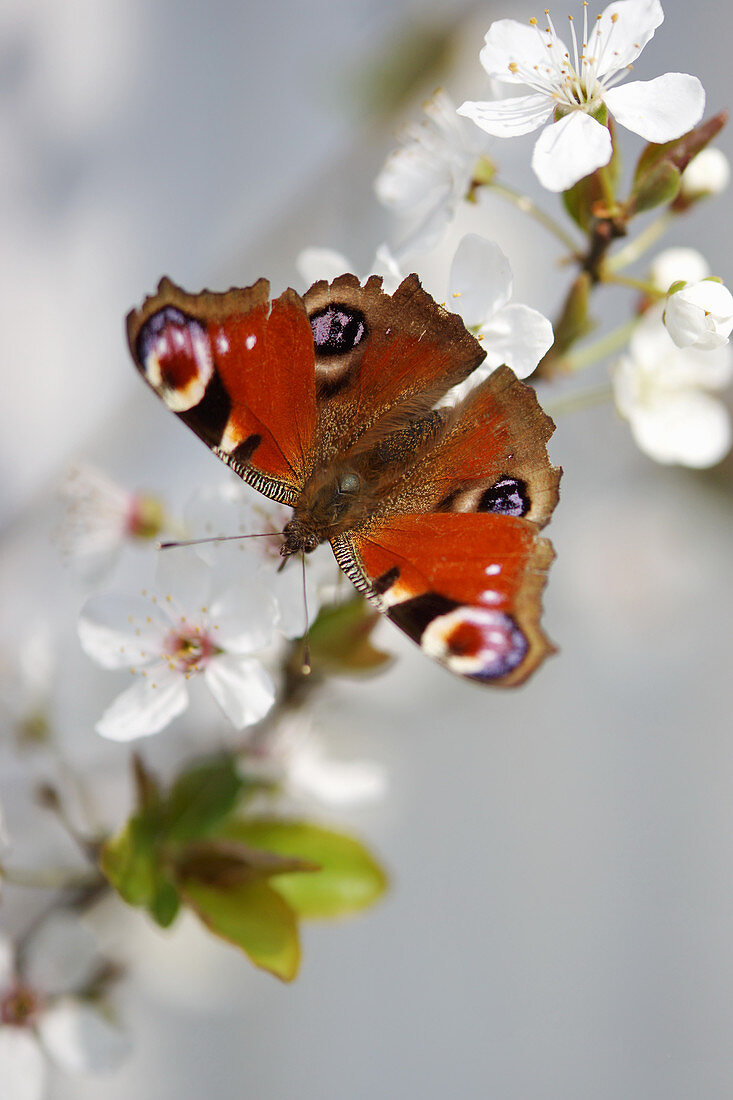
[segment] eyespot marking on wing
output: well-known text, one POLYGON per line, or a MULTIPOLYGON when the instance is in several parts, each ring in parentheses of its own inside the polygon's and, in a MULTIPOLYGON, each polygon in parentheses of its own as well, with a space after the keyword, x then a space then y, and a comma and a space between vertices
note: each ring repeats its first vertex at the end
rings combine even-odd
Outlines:
POLYGON ((313 334, 314 344, 319 357, 330 357, 343 355, 353 350, 367 338, 368 330, 364 314, 356 308, 338 303, 333 303, 310 315, 310 322, 313 334))
POLYGON ((140 330, 137 340, 137 357, 147 380, 174 412, 183 412, 193 408, 202 400, 214 368, 208 336, 203 324, 172 306, 166 306, 148 318, 140 330))
POLYGON ((479 607, 461 606, 431 620, 423 632, 420 643, 423 650, 456 673, 480 680, 491 680, 508 675, 524 660, 528 650, 528 641, 511 616, 499 611, 479 607))

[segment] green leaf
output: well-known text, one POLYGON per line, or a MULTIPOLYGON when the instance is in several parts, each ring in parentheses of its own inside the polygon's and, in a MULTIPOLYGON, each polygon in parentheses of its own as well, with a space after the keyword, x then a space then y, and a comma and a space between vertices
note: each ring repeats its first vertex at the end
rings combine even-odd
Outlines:
POLYGON ((225 888, 193 880, 184 882, 182 890, 184 897, 205 924, 214 934, 238 947, 246 953, 255 965, 270 972, 285 981, 291 981, 297 973, 300 959, 300 948, 296 916, 283 897, 262 880, 238 883, 225 888))
POLYGON ((214 838, 210 840, 187 845, 177 860, 175 871, 177 879, 191 879, 221 887, 226 887, 256 878, 265 878, 286 872, 314 872, 320 869, 318 864, 294 857, 261 850, 233 839, 214 838))
POLYGON ((393 658, 375 647, 369 638, 380 617, 379 613, 360 596, 340 603, 324 607, 311 627, 309 635, 309 643, 312 661, 315 671, 342 674, 349 674, 374 671, 391 663, 393 658))
POLYGON ((681 137, 663 144, 649 143, 642 152, 636 166, 634 180, 634 190, 643 176, 662 161, 666 161, 682 172, 692 158, 698 154, 717 135, 727 122, 727 112, 723 111, 719 113, 681 137))
POLYGON ((161 927, 166 928, 172 924, 176 917, 180 908, 180 896, 173 883, 165 879, 160 881, 157 889, 148 907, 149 912, 161 927))
POLYGON ((628 214, 644 212, 660 205, 672 202, 677 196, 680 185, 680 171, 674 164, 664 158, 636 178, 627 206, 628 214))
POLYGON ((124 899, 131 905, 144 906, 151 904, 158 887, 155 845, 157 840, 157 830, 153 821, 143 813, 130 818, 122 830, 102 846, 100 866, 103 873, 124 899))
POLYGON ((166 840, 175 843, 196 840, 213 832, 233 809, 243 786, 243 781, 238 775, 233 757, 225 755, 215 759, 196 764, 181 774, 173 785, 165 805, 163 826, 166 840))
POLYGON ((225 831, 228 837, 282 856, 295 856, 320 865, 320 870, 307 874, 280 873, 269 883, 300 916, 311 918, 332 918, 355 912, 372 904, 385 892, 388 877, 370 852, 358 841, 349 836, 305 822, 260 817, 227 822, 225 831))
POLYGON ((132 771, 136 794, 137 806, 142 811, 150 811, 159 805, 161 796, 159 785, 152 772, 148 770, 141 756, 137 753, 133 753, 131 760, 132 771))

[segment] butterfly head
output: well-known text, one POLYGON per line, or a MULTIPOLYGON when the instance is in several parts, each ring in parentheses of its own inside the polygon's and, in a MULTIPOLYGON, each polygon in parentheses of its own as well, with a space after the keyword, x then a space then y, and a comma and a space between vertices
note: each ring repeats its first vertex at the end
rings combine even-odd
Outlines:
POLYGON ((285 558, 297 553, 312 553, 323 540, 307 521, 296 516, 286 524, 283 530, 284 541, 280 547, 280 554, 285 558))
POLYGON ((363 481, 353 469, 342 469, 336 472, 322 471, 314 476, 304 487, 292 518, 283 530, 284 540, 280 552, 284 556, 303 551, 309 554, 322 542, 330 538, 352 525, 354 508, 358 506, 363 481))

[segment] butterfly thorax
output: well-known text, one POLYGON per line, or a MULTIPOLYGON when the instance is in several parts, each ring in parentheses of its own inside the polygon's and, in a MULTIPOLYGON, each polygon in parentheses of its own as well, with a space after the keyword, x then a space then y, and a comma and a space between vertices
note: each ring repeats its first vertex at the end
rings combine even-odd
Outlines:
POLYGON ((311 478, 302 491, 291 520, 286 524, 283 532, 285 540, 279 552, 286 557, 299 552, 310 553, 321 543, 363 521, 365 504, 362 479, 353 469, 341 469, 337 471, 322 471, 311 478))

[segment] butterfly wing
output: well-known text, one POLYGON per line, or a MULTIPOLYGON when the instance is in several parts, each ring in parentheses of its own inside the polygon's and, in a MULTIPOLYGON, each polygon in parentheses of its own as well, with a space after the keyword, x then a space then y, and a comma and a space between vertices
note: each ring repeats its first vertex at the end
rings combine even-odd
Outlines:
POLYGON ((270 304, 268 281, 260 280, 252 287, 220 293, 188 294, 164 278, 155 294, 127 316, 128 342, 138 370, 163 401, 224 461, 253 486, 274 499, 293 504, 314 465, 317 416, 313 334, 301 297, 289 289, 270 304))
POLYGON ((500 368, 470 394, 461 406, 446 414, 441 428, 427 446, 421 441, 406 468, 400 493, 365 524, 332 540, 337 559, 348 576, 415 642, 452 671, 481 682, 509 686, 523 682, 554 648, 540 627, 542 593, 553 554, 551 543, 537 534, 557 501, 560 470, 550 465, 545 444, 554 427, 542 411, 532 390, 518 381, 508 368, 500 368))
POLYGON ((384 293, 376 276, 362 286, 355 276, 346 274, 330 284, 318 282, 302 298, 289 289, 270 304, 268 282, 263 279, 246 289, 188 294, 165 278, 140 309, 130 312, 127 321, 129 345, 138 370, 164 402, 223 460, 248 482, 272 498, 294 505, 313 470, 323 470, 379 424, 382 435, 391 423, 428 409, 452 386, 466 377, 485 355, 458 317, 440 308, 422 288, 416 276, 409 276, 392 296, 384 293))
POLYGON ((346 274, 330 283, 316 282, 304 296, 314 338, 321 456, 324 465, 371 436, 385 434, 391 426, 428 412, 449 389, 467 377, 486 355, 459 317, 439 306, 422 288, 416 275, 409 275, 391 296, 383 292, 381 278, 372 275, 363 286, 355 276, 346 274))

